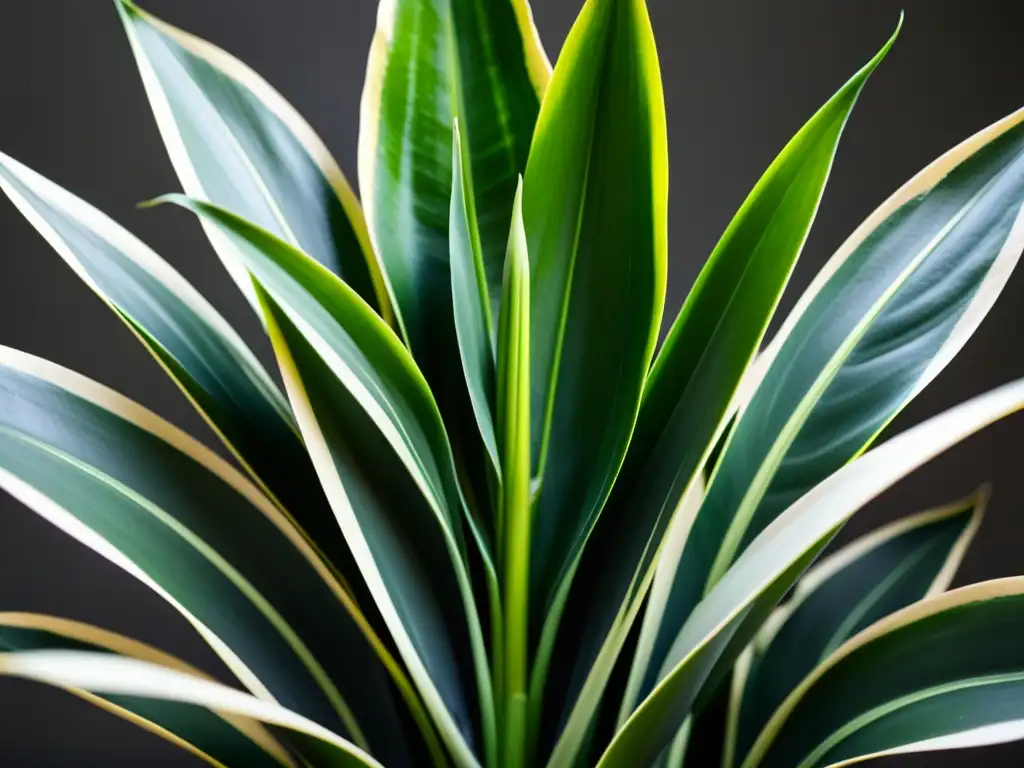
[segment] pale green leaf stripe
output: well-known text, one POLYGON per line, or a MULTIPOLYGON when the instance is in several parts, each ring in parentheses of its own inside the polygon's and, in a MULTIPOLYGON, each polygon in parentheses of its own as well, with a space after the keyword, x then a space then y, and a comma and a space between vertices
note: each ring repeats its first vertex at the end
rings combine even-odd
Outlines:
POLYGON ((501 671, 503 734, 503 765, 509 768, 526 768, 535 764, 527 743, 527 709, 529 662, 529 621, 531 520, 532 516, 530 422, 530 278, 528 254, 522 216, 522 183, 520 179, 515 198, 507 252, 498 339, 498 377, 497 428, 501 459, 502 481, 499 511, 499 553, 503 567, 504 636, 502 642, 504 661, 501 671))
POLYGON ((457 120, 453 135, 452 163, 453 175, 449 227, 451 286, 454 319, 462 366, 473 411, 480 434, 493 467, 497 470, 499 466, 494 420, 495 390, 495 361, 492 343, 494 328, 478 229, 468 188, 463 173, 463 149, 457 120))
POLYGON ((667 254, 667 137, 660 71, 649 17, 643 0, 588 0, 569 34, 543 100, 524 181, 523 211, 531 268, 531 436, 535 476, 540 484, 535 509, 531 564, 531 631, 540 647, 531 688, 531 717, 537 721, 551 643, 580 554, 614 481, 631 434, 659 328, 664 301, 667 254))
POLYGON ((978 327, 1018 263, 1024 239, 1024 109, 982 131, 929 166, 870 217, 841 248, 795 311, 799 320, 789 321, 757 367, 767 370, 729 438, 695 525, 673 591, 671 616, 667 616, 653 658, 661 659, 689 612, 751 539, 790 503, 869 446, 891 419, 945 367, 978 327))
POLYGON ((276 699, 323 722, 339 724, 358 742, 368 741, 395 766, 409 764, 405 744, 389 736, 399 725, 387 676, 356 617, 360 615, 345 590, 283 513, 228 463, 148 410, 100 385, 53 364, 6 348, 0 348, 0 486, 54 525, 134 576, 177 609, 201 634, 250 691, 276 699))
MULTIPOLYGON (((173 165, 186 192, 235 211, 298 246, 344 280, 387 319, 391 316, 385 283, 371 245, 359 203, 330 152, 302 117, 260 76, 226 52, 145 13, 128 0, 114 0, 134 52, 146 92, 173 165)), ((206 231, 229 273, 255 308, 255 297, 247 273, 213 227, 206 231)))
POLYGON ((13 159, 0 153, 0 187, 71 269, 125 322, 164 368, 227 447, 271 497, 278 500, 348 579, 357 575, 323 495, 285 398, 238 334, 182 276, 143 243, 99 211, 13 159))
POLYGON ((463 170, 470 213, 479 223, 481 247, 491 315, 497 317, 505 248, 517 175, 524 171, 541 95, 551 70, 539 40, 527 0, 383 0, 379 3, 376 28, 370 51, 360 109, 359 181, 371 236, 385 266, 400 322, 413 351, 428 372, 437 353, 437 319, 451 314, 448 281, 448 216, 452 177, 451 156, 453 118, 459 118, 466 159, 463 170))
POLYGON ((599 768, 637 765, 654 758, 681 726, 722 652, 749 612, 765 610, 758 602, 764 595, 766 605, 781 598, 802 572, 801 562, 825 545, 835 531, 861 507, 910 472, 988 424, 1024 408, 1024 379, 974 398, 899 435, 832 475, 799 500, 760 534, 707 597, 698 605, 677 637, 660 674, 658 684, 626 722, 600 760, 599 768))
POLYGON ((493 750, 494 730, 491 691, 481 633, 471 589, 450 531, 435 518, 428 501, 401 464, 390 444, 356 399, 275 299, 265 294, 267 325, 287 388, 322 483, 374 601, 443 739, 458 766, 475 767, 478 763, 473 751, 474 720, 469 701, 475 669, 486 749, 493 750))
MULTIPOLYGON (((585 581, 596 580, 597 586, 571 593, 575 613, 587 617, 580 628, 559 641, 567 647, 587 649, 599 645, 594 640, 623 643, 628 626, 612 628, 608 622, 619 606, 641 601, 669 525, 687 488, 692 486, 729 421, 731 401, 750 360, 762 338, 815 217, 844 127, 866 82, 893 44, 897 33, 799 129, 752 190, 722 236, 669 333, 645 385, 643 400, 630 446, 616 484, 584 554, 581 566, 585 581)), ((663 615, 673 611, 666 591, 660 611, 645 613, 641 653, 634 658, 619 720, 624 720, 647 684, 651 656, 660 657, 665 651, 656 644, 663 615)), ((593 653, 583 650, 576 654, 577 680, 585 680, 593 653)), ((672 571, 660 563, 660 589, 669 590, 680 558, 676 556, 672 571)), ((688 518, 676 544, 684 546, 694 519, 688 518)), ((577 690, 570 690, 570 700, 577 699, 577 690)))
POLYGON ((736 665, 728 716, 726 766, 731 766, 745 755, 756 736, 788 694, 795 689, 804 676, 852 635, 891 613, 947 588, 981 521, 990 491, 986 486, 967 499, 900 520, 856 540, 820 562, 801 579, 789 600, 775 611, 736 665))
POLYGON ((773 716, 744 763, 744 768, 783 766, 814 768, 858 762, 873 756, 983 745, 1024 737, 1024 646, 1018 641, 1024 624, 1024 578, 1017 577, 976 584, 928 599, 881 620, 847 642, 804 679, 773 716))
POLYGON ((259 721, 288 730, 302 746, 303 753, 321 757, 326 765, 343 767, 384 768, 377 760, 347 740, 312 721, 276 703, 259 699, 219 683, 145 661, 85 651, 27 651, 0 654, 0 675, 12 676, 64 688, 76 688, 102 695, 126 696, 181 703, 221 713, 259 721))
MULTIPOLYGON (((217 768, 241 765, 268 768, 283 766, 294 768, 295 764, 284 748, 264 727, 249 719, 209 712, 184 711, 178 704, 114 695, 101 697, 73 687, 69 692, 170 742, 217 768)), ((15 652, 53 650, 101 651, 145 661, 205 679, 211 678, 182 661, 147 645, 91 625, 51 616, 22 613, 0 613, 0 652, 15 652)))

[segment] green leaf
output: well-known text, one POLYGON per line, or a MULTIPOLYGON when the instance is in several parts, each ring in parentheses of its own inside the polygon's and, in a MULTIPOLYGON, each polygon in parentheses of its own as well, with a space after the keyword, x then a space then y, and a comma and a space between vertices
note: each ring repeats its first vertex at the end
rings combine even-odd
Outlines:
POLYGON ((532 509, 530 435, 530 271, 522 213, 522 181, 516 191, 507 253, 498 337, 498 382, 497 423, 501 460, 502 480, 499 516, 501 536, 498 548, 503 567, 504 636, 502 644, 505 656, 502 668, 504 764, 508 768, 523 768, 533 764, 526 739, 529 656, 529 579, 532 509))
POLYGON ((342 767, 383 768, 382 764, 349 741, 314 722, 276 703, 263 700, 215 682, 145 661, 86 651, 28 651, 0 654, 0 675, 13 676, 59 687, 84 689, 98 694, 173 702, 197 708, 260 721, 288 730, 292 739, 300 742, 303 753, 323 760, 321 764, 342 767))
POLYGON ((499 464, 494 422, 495 392, 495 365, 491 308, 477 225, 470 195, 463 172, 463 149, 457 120, 453 136, 452 187, 449 232, 451 287, 455 326, 462 365, 470 401, 480 435, 493 467, 498 470, 499 464))
POLYGON ((763 531, 694 611, 674 641, 658 676, 658 683, 625 723, 599 762, 599 768, 639 765, 655 758, 683 724, 719 662, 728 663, 726 652, 738 654, 748 640, 731 643, 734 637, 759 625, 839 528, 859 509, 907 474, 980 429, 1024 407, 1024 380, 1018 380, 961 404, 906 431, 834 473, 798 501, 763 531), (758 620, 745 624, 747 617, 756 616, 758 620))
POLYGON ((18 162, 0 153, 0 187, 74 272, 112 308, 154 356, 229 449, 260 485, 292 515, 307 535, 323 549, 351 585, 357 585, 360 578, 319 485, 284 396, 237 333, 183 277, 144 244, 99 211, 18 162))
POLYGON ((458 117, 466 159, 463 170, 471 216, 479 221, 481 251, 493 318, 497 316, 505 249, 517 176, 524 170, 539 103, 550 69, 535 30, 527 0, 381 0, 369 57, 360 112, 359 177, 371 237, 384 264, 403 333, 424 369, 433 374, 437 343, 448 344, 437 332, 438 318, 450 315, 451 297, 447 272, 453 119, 458 117))
MULTIPOLYGON (((465 546, 461 536, 464 510, 448 441, 434 399, 412 357, 389 326, 341 280, 285 242, 233 214, 205 203, 173 195, 167 198, 207 220, 227 238, 255 280, 289 397, 321 482, 369 590, 444 741, 464 766, 473 764, 472 682, 475 673, 480 707, 491 703, 490 684, 481 628, 467 571, 465 546)), ((486 740, 494 719, 486 710, 481 717, 486 740)))
POLYGON ((944 368, 982 321, 1018 262, 1024 237, 1024 109, 977 134, 927 167, 868 218, 842 247, 814 281, 757 365, 763 375, 744 384, 753 393, 729 438, 692 531, 653 658, 655 670, 690 611, 752 539, 783 510, 826 477, 865 450, 896 414, 944 368))
POLYGON ((360 615, 347 593, 284 515, 229 464, 156 415, 100 385, 53 364, 6 348, 0 348, 0 486, 47 520, 142 582, 180 611, 249 689, 342 730, 357 743, 367 744, 393 764, 409 765, 407 747, 393 735, 400 726, 388 680, 363 628, 350 617, 360 615))
MULTIPOLYGON (((623 643, 629 626, 611 624, 620 608, 642 600, 670 519, 728 422, 728 408, 744 372, 759 345, 814 219, 844 126, 865 83, 894 42, 895 36, 801 128, 764 174, 730 224, 709 259, 667 337, 647 381, 637 424, 620 476, 583 557, 582 572, 594 575, 600 585, 569 593, 582 620, 560 641, 574 648, 591 649, 574 654, 578 681, 585 679, 590 661, 606 641, 623 643)), ((648 610, 642 651, 634 666, 626 704, 631 710, 650 656, 655 613, 648 610)), ((578 716, 586 720, 596 704, 593 700, 578 716)), ((579 683, 569 691, 569 702, 578 701, 579 683)), ((689 522, 677 537, 682 546, 689 532, 689 522)))
POLYGON ((987 486, 965 500, 900 520, 850 543, 812 568, 799 582, 791 598, 776 611, 738 662, 734 676, 730 716, 729 753, 725 765, 731 766, 745 755, 756 737, 789 693, 796 689, 801 680, 851 636, 884 617, 929 596, 946 590, 981 520, 989 494, 987 486))
MULTIPOLYGON (((103 709, 125 719, 186 750, 213 766, 242 765, 269 768, 295 765, 285 749, 265 728, 251 720, 182 706, 178 703, 115 695, 101 697, 73 687, 70 692, 103 709)), ((183 661, 137 641, 87 624, 45 615, 18 613, 0 613, 0 652, 63 650, 105 652, 145 661, 198 677, 212 679, 183 661)))
POLYGON ((917 603, 877 623, 850 640, 810 674, 777 711, 744 763, 745 768, 778 766, 810 768, 860 762, 869 755, 898 754, 1000 743, 1024 738, 1024 647, 1019 641, 1024 624, 1024 580, 1018 577, 976 584, 917 603))
MULTIPOLYGON (((391 317, 385 284, 373 251, 358 201, 330 152, 302 117, 261 77, 225 51, 146 14, 129 0, 114 0, 134 52, 149 100, 172 162, 186 193, 231 209, 298 246, 340 277, 385 317, 391 317)), ((212 227, 206 229, 213 245, 236 283, 257 310, 256 299, 248 276, 229 246, 212 227)))
MULTIPOLYGON (((567 37, 542 104, 525 175, 523 209, 531 270, 531 433, 534 473, 541 485, 535 507, 531 570, 531 632, 553 634, 581 549, 606 499, 628 444, 661 320, 666 279, 668 170, 665 114, 657 54, 646 6, 642 0, 588 0, 567 37)), ((539 707, 539 689, 530 707, 539 707)))

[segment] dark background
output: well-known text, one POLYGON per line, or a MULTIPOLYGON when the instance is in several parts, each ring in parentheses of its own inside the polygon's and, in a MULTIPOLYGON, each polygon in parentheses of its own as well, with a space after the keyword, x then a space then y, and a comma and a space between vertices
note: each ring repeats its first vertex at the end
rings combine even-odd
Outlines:
MULTIPOLYGON (((824 202, 783 310, 853 227, 907 178, 950 146, 1024 104, 1024 4, 1017 0, 648 0, 660 50, 668 109, 671 161, 671 271, 667 317, 672 318, 702 261, 755 181, 792 134, 889 36, 903 7, 908 18, 899 42, 867 87, 847 129, 824 202)), ((99 0, 0 0, 0 148, 103 209, 142 237, 198 285, 264 354, 257 325, 193 222, 165 211, 138 212, 134 203, 177 188, 112 4, 99 0)), ((354 181, 358 102, 376 9, 372 0, 148 0, 147 9, 235 53, 267 77, 311 121, 354 181)), ((0 342, 46 357, 113 386, 215 445, 209 432, 133 338, 6 202, 0 200, 0 342)), ((141 586, 10 499, 0 495, 0 609, 52 612, 120 630, 203 664, 211 656, 172 610, 141 586)), ((962 583, 1024 572, 1024 486, 1021 482, 1024 416, 991 427, 909 479, 857 517, 845 536, 894 517, 960 497, 987 479, 996 486, 990 512, 957 580, 962 583)), ((20 682, 0 681, 0 763, 5 766, 138 765, 196 766, 196 761, 160 740, 62 693, 20 682)), ((953 364, 896 421, 893 432, 1024 373, 1024 270, 1019 270, 982 328, 953 364)), ((1011 766, 1024 762, 1024 748, 1012 745, 981 751, 889 761, 890 766, 1011 766)), ((533 11, 552 59, 582 0, 535 0, 533 11)))

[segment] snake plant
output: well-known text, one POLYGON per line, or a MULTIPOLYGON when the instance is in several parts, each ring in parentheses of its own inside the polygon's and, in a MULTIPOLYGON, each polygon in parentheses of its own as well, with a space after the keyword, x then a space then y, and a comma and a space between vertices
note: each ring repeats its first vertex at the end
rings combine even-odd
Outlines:
POLYGON ((158 198, 196 217, 268 335, 277 365, 270 371, 218 312, 167 262, 104 214, 5 154, 0 156, 0 188, 70 267, 124 322, 224 443, 217 453, 121 394, 48 361, 0 347, 0 488, 137 579, 178 610, 234 676, 220 681, 164 652, 100 628, 40 614, 0 613, 0 673, 65 688, 219 766, 546 768, 716 765, 726 768, 818 768, 889 754, 997 743, 1024 737, 1024 578, 947 589, 983 514, 989 491, 907 517, 817 559, 852 515, 903 477, 970 434, 1024 406, 1024 380, 1006 384, 879 443, 892 418, 942 371, 992 307, 1024 249, 1024 109, 981 131, 930 164, 872 213, 825 266, 769 340, 765 334, 814 219, 844 127, 861 92, 896 35, 798 130, 751 191, 713 251, 659 346, 668 265, 667 130, 657 52, 644 0, 586 0, 552 69, 524 0, 381 0, 361 104, 358 158, 359 199, 314 131, 267 82, 226 52, 151 16, 128 0, 114 2, 183 192, 158 198))

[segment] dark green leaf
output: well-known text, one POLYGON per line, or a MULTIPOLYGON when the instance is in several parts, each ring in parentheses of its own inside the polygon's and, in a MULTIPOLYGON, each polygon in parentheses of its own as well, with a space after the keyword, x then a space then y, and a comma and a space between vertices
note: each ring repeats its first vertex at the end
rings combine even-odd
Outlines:
MULTIPOLYGON (((231 209, 298 246, 344 280, 371 305, 390 318, 389 300, 357 199, 330 153, 301 116, 262 78, 227 52, 144 13, 129 0, 115 0, 134 52, 148 96, 172 162, 186 193, 231 209)), ((255 297, 247 275, 228 245, 210 229, 211 241, 238 285, 255 306, 255 297)))

